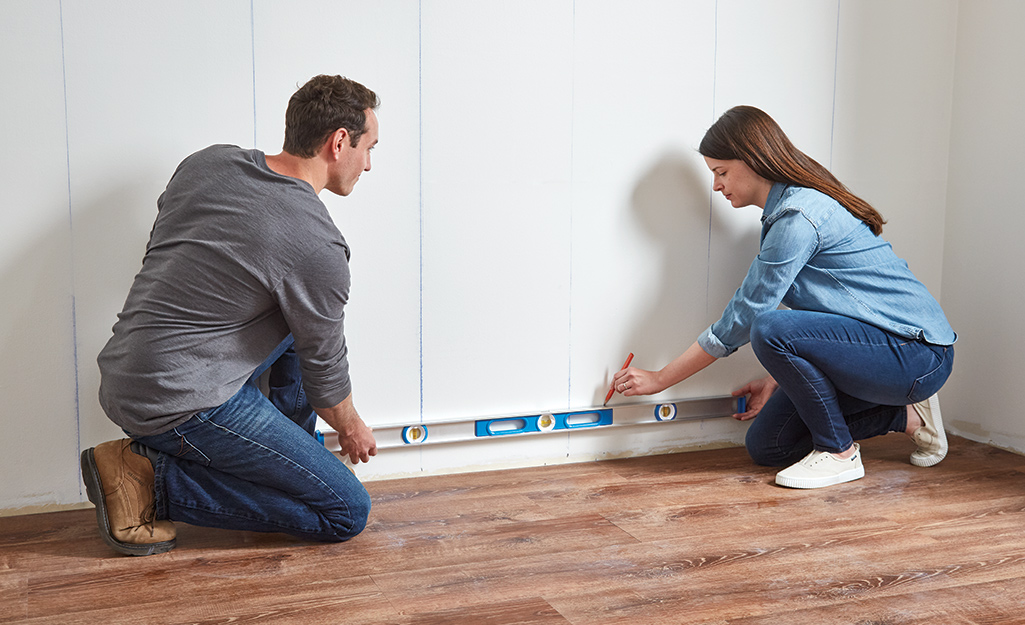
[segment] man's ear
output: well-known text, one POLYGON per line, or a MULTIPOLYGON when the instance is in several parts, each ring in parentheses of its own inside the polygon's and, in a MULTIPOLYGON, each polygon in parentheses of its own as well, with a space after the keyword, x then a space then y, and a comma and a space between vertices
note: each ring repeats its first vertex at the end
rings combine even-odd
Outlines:
POLYGON ((332 159, 338 159, 344 148, 350 142, 350 136, 346 128, 339 128, 331 134, 325 146, 332 159))

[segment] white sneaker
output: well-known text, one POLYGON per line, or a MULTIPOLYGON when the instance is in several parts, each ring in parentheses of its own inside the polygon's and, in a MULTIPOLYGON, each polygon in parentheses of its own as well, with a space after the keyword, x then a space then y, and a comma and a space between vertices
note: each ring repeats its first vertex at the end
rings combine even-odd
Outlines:
POLYGON ((938 398, 938 395, 933 395, 926 400, 913 404, 914 408, 923 421, 923 425, 912 434, 912 438, 918 446, 917 450, 911 454, 911 463, 916 466, 925 467, 933 466, 945 458, 948 450, 948 444, 943 425, 938 398))
POLYGON ((813 451, 799 462, 778 473, 775 480, 778 485, 792 488, 811 489, 824 487, 856 480, 864 477, 864 469, 860 454, 860 444, 854 443, 855 453, 847 459, 842 459, 829 452, 813 451))

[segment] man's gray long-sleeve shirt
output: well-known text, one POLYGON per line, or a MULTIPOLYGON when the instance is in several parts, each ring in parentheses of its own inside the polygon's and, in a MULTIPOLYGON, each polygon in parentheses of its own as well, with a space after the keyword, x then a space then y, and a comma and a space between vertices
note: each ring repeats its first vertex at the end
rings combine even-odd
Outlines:
POLYGON ((348 246, 310 184, 271 171, 262 152, 218 144, 189 156, 179 166, 158 201, 158 212, 143 261, 110 339, 97 358, 101 374, 99 402, 111 420, 134 435, 150 435, 169 430, 198 412, 218 406, 232 397, 279 343, 292 333, 302 368, 304 389, 313 407, 332 407, 347 397, 351 391, 342 313, 349 292, 348 246))

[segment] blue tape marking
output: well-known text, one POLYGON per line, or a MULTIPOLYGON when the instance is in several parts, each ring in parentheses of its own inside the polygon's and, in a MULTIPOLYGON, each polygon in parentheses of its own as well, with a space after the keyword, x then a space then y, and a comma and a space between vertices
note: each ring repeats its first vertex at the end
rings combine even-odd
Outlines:
POLYGON ((498 436, 514 434, 534 433, 538 432, 603 426, 613 424, 612 408, 598 410, 569 412, 565 413, 550 413, 555 422, 554 427, 542 430, 538 421, 547 414, 481 420, 475 421, 475 436, 479 437, 488 436, 498 436), (590 417, 584 421, 579 417, 590 417))
POLYGON ((320 430, 316 430, 314 434, 318 442, 323 445, 325 444, 325 438, 323 434, 320 430))
POLYGON ((737 412, 738 414, 746 412, 746 396, 740 396, 737 400, 737 412))

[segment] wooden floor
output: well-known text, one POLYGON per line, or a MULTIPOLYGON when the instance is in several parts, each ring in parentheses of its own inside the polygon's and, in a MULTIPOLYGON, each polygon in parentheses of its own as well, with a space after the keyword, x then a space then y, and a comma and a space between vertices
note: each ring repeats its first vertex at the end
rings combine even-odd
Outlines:
POLYGON ((482 624, 639 623, 932 625, 1025 623, 1025 457, 954 437, 947 460, 926 470, 909 465, 910 441, 896 434, 863 442, 867 477, 857 482, 816 491, 787 490, 773 485, 774 470, 753 466, 741 448, 572 465, 369 483, 374 505, 368 530, 347 544, 313 545, 286 537, 180 526, 177 550, 144 558, 118 557, 99 540, 92 510, 0 519, 0 623, 227 623, 482 624))

